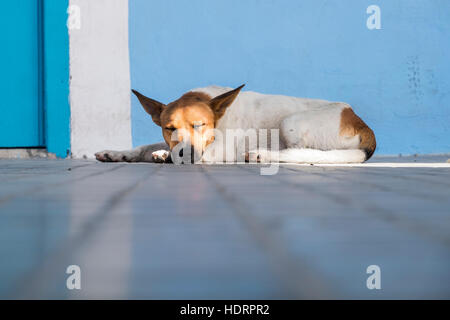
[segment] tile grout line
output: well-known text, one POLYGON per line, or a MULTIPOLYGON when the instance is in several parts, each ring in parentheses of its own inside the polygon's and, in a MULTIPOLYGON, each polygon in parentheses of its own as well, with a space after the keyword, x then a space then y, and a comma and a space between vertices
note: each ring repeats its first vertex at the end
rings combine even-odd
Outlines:
POLYGON ((125 166, 125 164, 121 164, 109 169, 104 170, 100 172, 95 173, 66 181, 57 182, 49 184, 44 184, 37 185, 25 191, 6 196, 0 199, 0 206, 18 197, 18 196, 29 195, 41 192, 44 189, 50 187, 55 187, 63 184, 76 182, 108 173, 119 169, 125 166))
MULTIPOLYGON (((431 184, 440 184, 446 186, 450 186, 450 184, 444 182, 438 181, 433 181, 426 179, 422 178, 423 174, 418 173, 421 176, 417 177, 417 173, 416 174, 417 179, 410 176, 403 176, 388 174, 383 173, 385 172, 378 172, 364 171, 364 174, 366 174, 374 176, 378 176, 380 175, 395 178, 401 180, 407 180, 417 182, 415 181, 425 182, 431 184)), ((352 171, 344 170, 341 168, 336 168, 336 171, 342 173, 347 173, 352 171)), ((376 169, 381 169, 379 168, 373 168, 376 169)), ((389 169, 393 169, 391 168, 386 168, 389 169)), ((324 168, 326 167, 322 167, 320 168, 324 168)), ((437 175, 432 175, 435 176, 437 175)))
MULTIPOLYGON (((337 177, 333 176, 333 172, 328 176, 324 171, 320 172, 310 172, 297 170, 294 168, 285 166, 284 169, 295 172, 300 173, 306 173, 310 175, 316 175, 321 177, 333 179, 335 181, 344 181, 350 183, 359 184, 359 185, 371 187, 379 191, 384 192, 388 192, 400 195, 405 195, 405 194, 405 192, 396 190, 392 188, 375 183, 360 181, 350 180, 346 177, 341 177, 343 176, 337 177)), ((407 195, 410 195, 427 200, 429 199, 440 200, 444 199, 444 197, 431 195, 418 194, 411 193, 413 194, 406 194, 407 195)), ((344 171, 339 173, 345 173, 344 171)))
MULTIPOLYGON (((47 172, 40 173, 26 174, 22 172, 23 173, 16 173, 12 175, 16 175, 14 176, 1 181, 4 182, 8 182, 15 181, 27 178, 31 178, 35 177, 46 176, 50 174, 59 174, 68 171, 68 170, 73 171, 80 168, 87 167, 92 165, 94 164, 83 164, 85 165, 70 166, 59 171, 47 172)), ((0 172, 0 176, 5 173, 0 172)))
MULTIPOLYGON (((432 240, 438 241, 446 246, 450 246, 450 238, 446 236, 438 235, 428 232, 433 231, 434 227, 432 226, 425 226, 412 222, 412 223, 405 219, 397 216, 392 211, 373 204, 368 205, 362 208, 374 218, 378 218, 385 222, 392 223, 396 226, 404 230, 418 234, 432 240)), ((350 198, 344 197, 331 192, 320 190, 310 185, 306 187, 305 185, 277 177, 275 179, 282 183, 288 184, 301 189, 306 192, 321 196, 333 201, 339 205, 350 206, 354 209, 361 210, 361 208, 358 208, 350 198)), ((263 176, 266 177, 276 177, 274 176, 263 176)), ((243 168, 241 168, 244 170, 249 171, 243 168)))
MULTIPOLYGON (((100 224, 113 211, 114 211, 122 200, 136 189, 145 181, 157 172, 161 167, 153 167, 148 174, 141 176, 141 178, 110 196, 105 202, 103 206, 94 213, 91 218, 80 227, 81 231, 71 237, 66 239, 62 245, 47 255, 46 259, 40 262, 38 266, 24 275, 9 291, 9 295, 21 299, 33 297, 43 287, 42 283, 53 275, 64 272, 66 267, 65 262, 67 262, 66 258, 83 248, 88 238, 93 235, 100 224)), ((123 167, 119 165, 116 170, 123 167)))
POLYGON ((250 234, 268 255, 272 263, 272 267, 278 276, 283 281, 284 285, 295 298, 323 298, 332 295, 332 291, 327 282, 323 280, 324 277, 318 275, 310 268, 303 263, 299 263, 289 258, 289 255, 283 245, 270 237, 265 227, 260 223, 250 217, 246 213, 251 211, 244 202, 231 192, 212 175, 207 168, 203 166, 199 168, 213 185, 219 195, 232 210, 235 215, 248 231, 250 234), (302 288, 307 287, 312 290, 306 295, 302 288), (289 275, 298 275, 298 277, 289 277, 289 275))

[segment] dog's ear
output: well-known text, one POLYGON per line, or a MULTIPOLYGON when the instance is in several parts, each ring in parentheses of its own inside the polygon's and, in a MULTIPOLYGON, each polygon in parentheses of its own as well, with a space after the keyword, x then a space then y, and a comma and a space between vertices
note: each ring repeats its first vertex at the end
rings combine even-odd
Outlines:
POLYGON ((232 103, 238 95, 241 90, 245 85, 246 84, 244 84, 239 87, 235 89, 214 98, 209 101, 209 104, 215 115, 215 119, 217 120, 221 118, 225 113, 226 110, 232 103))
POLYGON ((146 112, 151 115, 153 122, 159 126, 161 126, 160 115, 162 111, 165 107, 165 105, 157 101, 147 97, 134 90, 131 91, 136 95, 146 112))

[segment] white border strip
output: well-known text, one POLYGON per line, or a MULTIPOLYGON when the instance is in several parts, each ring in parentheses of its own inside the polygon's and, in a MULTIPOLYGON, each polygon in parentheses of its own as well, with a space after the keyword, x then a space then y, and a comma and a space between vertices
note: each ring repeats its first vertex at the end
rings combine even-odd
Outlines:
MULTIPOLYGON (((450 168, 450 163, 417 163, 370 163, 348 164, 315 164, 312 166, 329 167, 361 167, 384 168, 450 168)), ((282 163, 284 164, 300 166, 311 166, 311 164, 304 164, 286 163, 282 163)))
POLYGON ((69 14, 70 46, 70 72, 71 76, 70 91, 71 113, 71 149, 73 158, 94 158, 94 153, 106 149, 119 150, 130 149, 132 145, 130 103, 130 78, 128 32, 128 0, 70 0, 69 14))

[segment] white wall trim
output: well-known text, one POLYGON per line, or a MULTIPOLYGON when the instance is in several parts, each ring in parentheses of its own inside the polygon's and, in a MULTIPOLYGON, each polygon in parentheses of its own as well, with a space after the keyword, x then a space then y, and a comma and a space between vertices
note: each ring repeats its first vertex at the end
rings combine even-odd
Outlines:
POLYGON ((77 17, 69 18, 70 48, 70 72, 71 76, 70 91, 71 117, 71 144, 72 158, 94 158, 94 153, 104 149, 113 149, 120 150, 132 148, 131 124, 129 46, 128 41, 128 0, 70 0, 69 12, 75 12, 79 17, 80 21, 74 21, 77 17))

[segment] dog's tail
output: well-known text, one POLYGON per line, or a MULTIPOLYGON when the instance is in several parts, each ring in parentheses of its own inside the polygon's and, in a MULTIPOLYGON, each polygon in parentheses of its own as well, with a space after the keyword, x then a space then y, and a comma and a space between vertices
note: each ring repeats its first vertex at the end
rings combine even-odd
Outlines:
MULTIPOLYGON (((314 149, 287 149, 281 150, 278 154, 278 162, 291 163, 331 164, 354 163, 363 163, 366 159, 366 154, 364 150, 357 149, 339 150, 333 150, 325 151, 314 149)), ((277 155, 272 153, 272 161, 274 161, 273 157, 277 155)))

